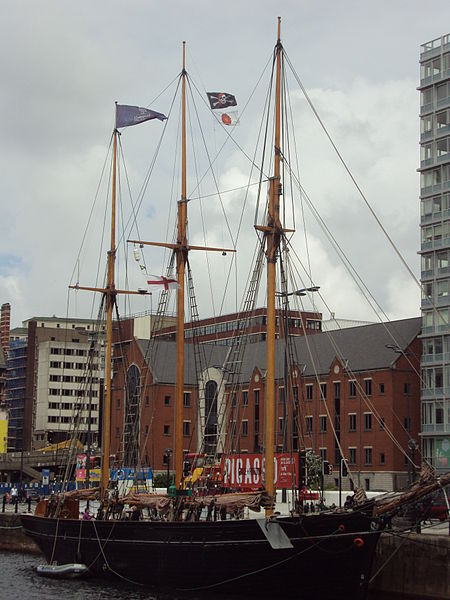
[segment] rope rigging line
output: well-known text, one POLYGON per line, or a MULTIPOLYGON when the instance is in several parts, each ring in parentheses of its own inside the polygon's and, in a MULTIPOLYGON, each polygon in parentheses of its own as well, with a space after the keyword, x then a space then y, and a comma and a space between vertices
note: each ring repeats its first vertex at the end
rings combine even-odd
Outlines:
MULTIPOLYGON (((219 157, 222 151, 229 140, 231 140, 252 165, 260 172, 260 168, 235 139, 232 134, 235 126, 233 126, 229 132, 228 128, 219 121, 219 123, 228 137, 223 143, 212 162, 213 165, 219 157)), ((270 61, 270 58, 264 68, 246 104, 241 112, 241 116, 245 113, 246 109, 258 86, 270 61)), ((194 81, 191 79, 192 84, 201 98, 206 107, 210 110, 210 108, 207 102, 204 98, 202 94, 198 89, 194 81)), ((202 182, 207 173, 206 172, 199 182, 202 182)), ((197 190, 194 188, 189 195, 190 196, 197 190)), ((268 176, 266 176, 267 180, 268 176)))
MULTIPOLYGON (((383 420, 376 406, 366 393, 358 379, 357 374, 349 367, 348 363, 338 345, 331 332, 323 332, 326 333, 331 345, 336 353, 337 357, 340 361, 350 378, 353 378, 361 398, 369 409, 370 408, 380 424, 383 420)), ((309 337, 304 329, 304 334, 306 344, 317 384, 320 389, 320 379, 316 362, 311 349, 309 337)), ((384 429, 391 440, 406 458, 407 454, 388 427, 384 423, 384 429)), ((323 400, 327 415, 331 425, 335 439, 336 439, 336 433, 326 399, 321 392, 321 400, 323 400)), ((391 412, 398 421, 401 427, 408 433, 399 419, 391 407, 391 412)), ((299 299, 299 303, 303 311, 302 301, 299 299)), ((413 462, 408 455, 408 459, 413 465, 413 462)), ((341 456, 345 456, 341 449, 341 456)), ((352 471, 348 469, 350 473, 352 471)))
MULTIPOLYGON (((194 107, 198 125, 200 129, 203 142, 207 155, 216 188, 217 190, 217 183, 211 163, 209 154, 197 110, 195 105, 195 101, 193 96, 189 78, 187 78, 188 83, 188 87, 194 107)), ((210 289, 211 303, 213 311, 213 316, 215 316, 215 307, 212 282, 210 261, 208 252, 205 252, 206 263, 210 289)), ((203 238, 205 246, 208 246, 207 237, 203 211, 203 204, 200 199, 199 205, 203 234, 203 238)), ((194 143, 193 145, 193 151, 194 167, 197 181, 197 185, 196 189, 198 189, 200 194, 200 184, 199 180, 197 158, 194 143)), ((217 191, 222 209, 231 238, 233 240, 221 197, 220 192, 217 191)), ((192 128, 192 123, 190 109, 188 113, 192 141, 194 138, 192 128)))
MULTIPOLYGON (((209 167, 207 172, 211 172, 216 190, 219 200, 222 211, 223 216, 224 216, 229 235, 234 248, 235 246, 235 242, 224 207, 217 180, 209 152, 207 146, 202 126, 199 117, 193 94, 189 76, 187 77, 188 87, 191 93, 191 97, 200 132, 204 147, 207 156, 209 167)), ((197 177, 197 185, 195 190, 200 190, 200 182, 198 182, 198 174, 197 177)), ((193 196, 190 194, 190 198, 193 196)))
POLYGON ((80 259, 86 238, 93 214, 95 206, 97 202, 101 184, 103 179, 109 155, 111 151, 112 146, 113 136, 111 136, 109 144, 101 172, 101 173, 94 196, 94 200, 91 207, 85 229, 83 233, 82 241, 79 249, 72 274, 70 278, 70 282, 72 282, 76 271, 79 266, 80 259))
MULTIPOLYGON (((168 112, 167 118, 164 122, 161 134, 158 141, 156 148, 145 176, 136 200, 135 207, 135 214, 134 218, 136 218, 139 212, 155 166, 163 140, 164 140, 170 118, 181 80, 181 74, 178 78, 178 82, 168 112)), ((131 218, 131 216, 124 228, 124 230, 128 228, 131 218)))
MULTIPOLYGON (((409 357, 410 353, 403 352, 402 350, 402 354, 408 362, 413 372, 418 376, 420 381, 422 382, 422 386, 424 386, 421 373, 417 370, 415 366, 409 357)), ((400 349, 401 347, 401 342, 396 338, 383 321, 380 322, 389 335, 389 336, 400 349)), ((343 364, 345 364, 346 360, 342 353, 333 340, 333 346, 336 351, 338 356, 343 364)), ((319 295, 322 301, 325 305, 329 309, 325 300, 319 291, 319 295)), ((330 340, 333 339, 331 332, 323 332, 326 333, 330 340)), ((401 426, 404 427, 397 415, 393 413, 401 426)), ((348 370, 351 376, 356 377, 356 374, 349 369, 348 370)), ((301 262, 298 256, 296 256, 301 266, 305 271, 305 268, 301 262)), ((291 246, 292 251, 296 254, 295 249, 291 246)), ((403 430, 407 431, 406 429, 403 430)))
MULTIPOLYGON (((273 568, 290 561, 310 551, 319 546, 325 540, 320 538, 317 542, 306 548, 284 559, 275 562, 262 568, 251 571, 235 577, 229 578, 213 584, 189 588, 179 588, 179 591, 198 591, 206 589, 210 589, 236 581, 262 572, 273 568)), ((334 531, 326 539, 339 532, 339 530, 334 531)))
POLYGON ((316 117, 326 136, 347 173, 354 184, 358 192, 375 220, 389 242, 393 249, 413 280, 421 290, 421 285, 420 283, 410 268, 385 228, 366 197, 333 140, 325 125, 301 81, 294 68, 287 54, 285 52, 287 62, 293 75, 306 99, 313 113, 316 117))
MULTIPOLYGON (((343 356, 330 332, 328 332, 327 336, 331 343, 338 357, 348 373, 350 377, 354 377, 361 397, 377 418, 381 423, 381 418, 375 404, 370 400, 357 379, 356 374, 349 369, 343 356)), ((304 327, 303 319, 301 320, 306 346, 315 375, 316 382, 320 390, 320 379, 310 342, 310 337, 304 327)), ((324 405, 336 443, 340 451, 342 457, 346 457, 341 446, 339 437, 335 428, 327 402, 321 391, 321 399, 324 403, 324 405)), ((391 440, 406 457, 407 454, 386 425, 384 428, 391 440)), ((302 311, 304 310, 303 304, 300 298, 296 297, 302 311)), ((413 462, 408 455, 408 459, 413 462)), ((348 469, 350 473, 352 470, 348 469)), ((288 265, 290 264, 288 260, 288 265)))
MULTIPOLYGON (((388 323, 390 319, 357 272, 350 261, 325 223, 314 206, 300 183, 296 178, 295 174, 293 174, 294 181, 297 183, 312 213, 332 244, 350 276, 355 283, 362 294, 365 298, 379 320, 383 325, 394 343, 399 345, 393 334, 387 327, 385 322, 380 318, 380 312, 388 323), (373 306, 372 301, 377 306, 378 312, 373 306)), ((297 257, 306 274, 310 273, 306 269, 297 255, 295 248, 290 244, 291 249, 297 257)), ((411 367, 417 375, 421 378, 420 374, 415 368, 411 361, 407 359, 411 367)), ((321 299, 330 312, 332 311, 321 294, 321 299)))
MULTIPOLYGON (((189 199, 192 200, 200 200, 212 197, 216 197, 219 194, 224 195, 222 194, 230 193, 246 189, 253 186, 259 185, 259 181, 256 182, 250 183, 249 183, 245 185, 225 190, 220 190, 220 192, 213 193, 209 194, 194 196, 196 197, 189 199)), ((270 180, 265 179, 262 183, 266 183, 270 180)))

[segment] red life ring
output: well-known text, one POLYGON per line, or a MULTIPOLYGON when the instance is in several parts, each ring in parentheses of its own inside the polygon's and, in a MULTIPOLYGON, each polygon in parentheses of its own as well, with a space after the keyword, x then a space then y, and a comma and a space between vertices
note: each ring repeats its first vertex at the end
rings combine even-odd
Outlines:
POLYGON ((359 549, 361 549, 364 547, 364 543, 363 539, 358 537, 359 538, 355 538, 353 542, 355 546, 359 549))

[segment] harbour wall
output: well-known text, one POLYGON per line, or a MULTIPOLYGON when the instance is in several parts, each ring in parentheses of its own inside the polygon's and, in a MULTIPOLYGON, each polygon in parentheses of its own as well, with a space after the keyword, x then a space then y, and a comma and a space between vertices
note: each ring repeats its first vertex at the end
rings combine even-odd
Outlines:
POLYGON ((0 513, 0 550, 19 552, 34 554, 40 554, 40 550, 34 542, 24 534, 21 526, 19 514, 13 513, 0 513))
POLYGON ((450 536, 447 528, 447 536, 444 529, 442 535, 420 533, 383 533, 377 546, 376 556, 372 570, 369 599, 373 600, 389 598, 427 600, 444 600, 450 598, 450 536))
MULTIPOLYGON (((441 535, 422 533, 403 533, 393 532, 383 533, 378 544, 369 588, 370 592, 370 600, 393 598, 399 599, 435 600, 448 599, 450 587, 450 535, 445 535, 445 529, 441 535)), ((23 534, 18 513, 0 513, 0 550, 37 554, 41 553, 36 544, 23 534)))

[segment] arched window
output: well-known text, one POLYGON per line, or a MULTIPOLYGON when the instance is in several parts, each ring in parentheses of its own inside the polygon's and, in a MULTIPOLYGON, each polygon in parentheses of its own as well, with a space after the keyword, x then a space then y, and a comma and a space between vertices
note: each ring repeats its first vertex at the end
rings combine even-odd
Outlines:
POLYGON ((205 430, 204 434, 205 442, 205 452, 208 454, 213 454, 216 452, 217 444, 217 382, 211 380, 206 383, 205 390, 205 430))

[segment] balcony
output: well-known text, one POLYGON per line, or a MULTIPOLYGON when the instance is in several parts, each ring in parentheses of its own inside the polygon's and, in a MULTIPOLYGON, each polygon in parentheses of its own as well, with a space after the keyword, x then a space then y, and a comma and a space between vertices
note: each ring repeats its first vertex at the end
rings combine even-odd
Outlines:
POLYGON ((438 434, 444 433, 448 435, 450 434, 450 424, 446 426, 445 424, 425 424, 427 425, 422 425, 422 433, 440 433, 438 434))
POLYGON ((436 387, 434 388, 425 388, 421 390, 421 398, 424 399, 436 398, 440 400, 444 398, 450 398, 450 387, 436 387))
POLYGON ((445 356, 448 361, 450 358, 450 354, 448 353, 444 354, 440 353, 442 354, 432 354, 422 355, 421 360, 421 365, 430 365, 434 363, 440 364, 445 360, 444 358, 445 356))

